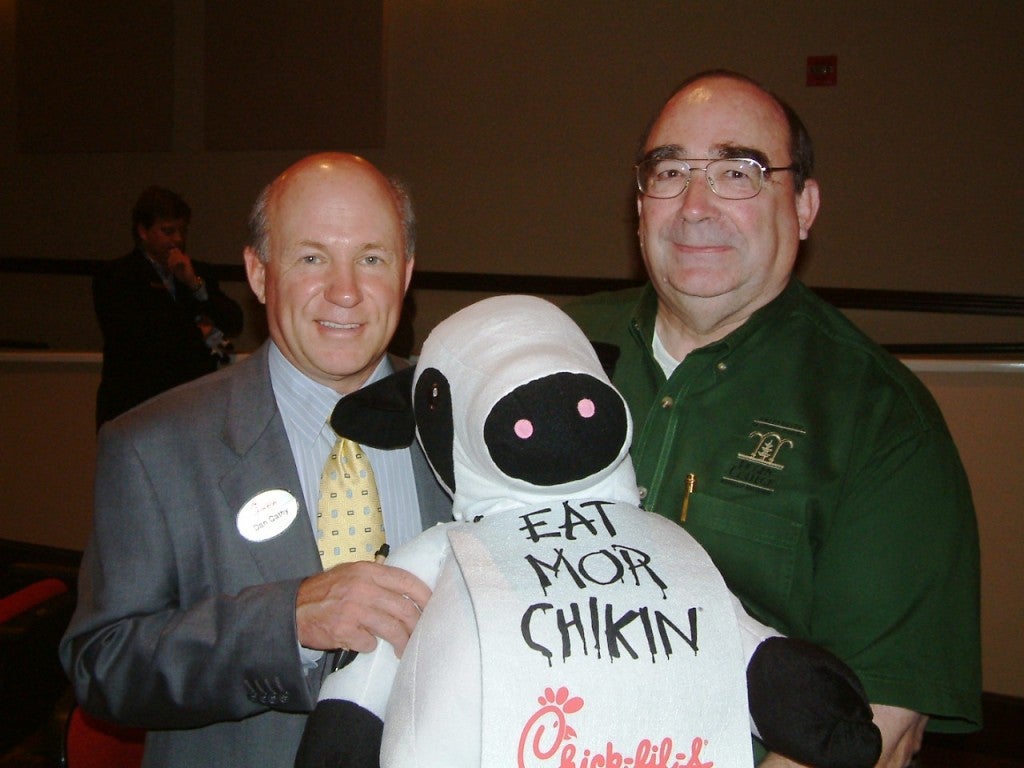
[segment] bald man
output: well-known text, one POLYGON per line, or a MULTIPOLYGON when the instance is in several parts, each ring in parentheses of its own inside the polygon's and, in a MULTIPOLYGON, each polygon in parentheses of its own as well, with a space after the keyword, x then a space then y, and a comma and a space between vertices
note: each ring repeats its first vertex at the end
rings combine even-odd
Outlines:
MULTIPOLYGON (((94 531, 82 563, 79 606, 59 648, 80 705, 97 717, 147 729, 146 766, 291 766, 309 712, 335 649, 372 650, 380 637, 403 649, 430 591, 410 573, 375 562, 347 563, 323 570, 315 537, 319 475, 336 436, 327 421, 338 399, 402 365, 387 355, 414 265, 415 225, 411 204, 402 186, 356 155, 328 153, 306 157, 284 172, 261 192, 250 217, 250 241, 243 254, 251 287, 267 311, 270 340, 244 362, 160 396, 101 430, 97 464, 94 531)), ((397 545, 435 522, 450 519, 450 504, 416 447, 399 451, 366 450, 374 468, 389 542, 397 545)))
MULTIPOLYGON (((588 297, 566 308, 592 339, 617 345, 621 351, 612 380, 625 396, 635 421, 632 454, 647 509, 681 523, 704 546, 750 614, 785 633, 817 642, 843 658, 864 682, 884 744, 879 768, 904 768, 919 748, 923 730, 967 731, 980 725, 979 548, 970 488, 955 447, 934 399, 912 373, 801 284, 793 274, 800 241, 807 239, 821 202, 810 136, 794 111, 755 82, 735 72, 713 71, 692 76, 667 101, 652 124, 636 166, 638 235, 650 283, 640 289, 588 297)), ((790 760, 760 752, 762 768, 792 767, 790 760)))

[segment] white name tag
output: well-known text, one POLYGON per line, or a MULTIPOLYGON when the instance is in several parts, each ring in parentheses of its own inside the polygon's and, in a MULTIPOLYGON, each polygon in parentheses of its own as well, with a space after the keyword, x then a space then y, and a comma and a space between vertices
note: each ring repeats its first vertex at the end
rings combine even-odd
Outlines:
POLYGON ((238 513, 236 523, 240 534, 249 541, 258 543, 266 541, 277 536, 286 530, 297 517, 298 507, 297 499, 287 491, 280 488, 259 493, 244 504, 238 513))

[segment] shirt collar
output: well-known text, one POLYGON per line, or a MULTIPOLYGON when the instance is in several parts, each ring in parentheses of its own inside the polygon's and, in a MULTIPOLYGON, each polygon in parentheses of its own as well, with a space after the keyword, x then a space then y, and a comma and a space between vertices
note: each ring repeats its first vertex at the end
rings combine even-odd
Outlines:
MULTIPOLYGON (((333 441, 334 435, 327 422, 335 406, 341 397, 336 391, 308 377, 287 360, 276 344, 271 340, 268 358, 268 363, 273 391, 283 418, 294 425, 303 440, 313 443, 326 427, 333 441)), ((392 373, 395 369, 386 354, 368 378, 366 384, 376 381, 392 373)))
MULTIPOLYGON (((718 350, 733 351, 750 339, 773 318, 793 304, 799 291, 805 290, 799 280, 793 276, 780 294, 767 304, 754 312, 745 322, 722 339, 693 351, 700 352, 704 350, 718 350)), ((634 334, 638 334, 642 343, 650 349, 653 343, 658 302, 657 295, 652 284, 648 282, 644 288, 635 307, 631 323, 634 334)))

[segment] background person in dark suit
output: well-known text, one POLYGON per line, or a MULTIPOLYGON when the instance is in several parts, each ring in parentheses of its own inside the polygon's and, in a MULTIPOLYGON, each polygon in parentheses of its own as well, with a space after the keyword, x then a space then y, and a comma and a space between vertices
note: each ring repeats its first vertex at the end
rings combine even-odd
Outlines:
MULTIPOLYGON (((407 195, 364 159, 332 152, 301 160, 270 184, 254 206, 245 256, 251 287, 267 308, 270 340, 246 360, 160 395, 100 431, 93 535, 83 558, 77 609, 59 650, 80 704, 94 716, 147 728, 146 766, 290 767, 333 649, 372 650, 379 636, 402 650, 430 593, 425 585, 406 571, 370 561, 322 568, 315 533, 319 474, 336 436, 327 421, 340 397, 394 370, 385 350, 394 332, 413 269, 414 221, 407 195)), ((367 448, 380 496, 389 543, 399 544, 434 522, 451 518, 451 503, 438 486, 419 448, 377 452, 367 448)))
POLYGON ((210 372, 231 358, 230 338, 241 332, 243 320, 241 307, 220 290, 208 264, 190 259, 185 249, 191 209, 178 194, 154 185, 141 193, 132 211, 132 232, 136 245, 131 253, 108 264, 93 280, 94 307, 104 339, 102 376, 97 395, 96 427, 160 392, 210 372))

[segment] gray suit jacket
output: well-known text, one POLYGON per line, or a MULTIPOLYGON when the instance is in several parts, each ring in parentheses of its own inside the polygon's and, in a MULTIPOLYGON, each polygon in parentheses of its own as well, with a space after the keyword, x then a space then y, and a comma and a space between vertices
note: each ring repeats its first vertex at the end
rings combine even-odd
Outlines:
MULTIPOLYGON (((295 622, 295 600, 301 580, 322 570, 292 454, 271 387, 265 346, 245 361, 161 395, 103 427, 98 450, 93 534, 82 561, 78 606, 59 651, 80 703, 95 716, 148 728, 146 766, 292 766, 308 710, 314 707, 325 665, 305 671, 300 660, 295 622), (262 490, 287 489, 299 502, 299 514, 282 534, 258 544, 240 535, 235 518, 245 503, 262 490)), ((449 518, 451 507, 417 448, 413 455, 424 527, 449 518)))

